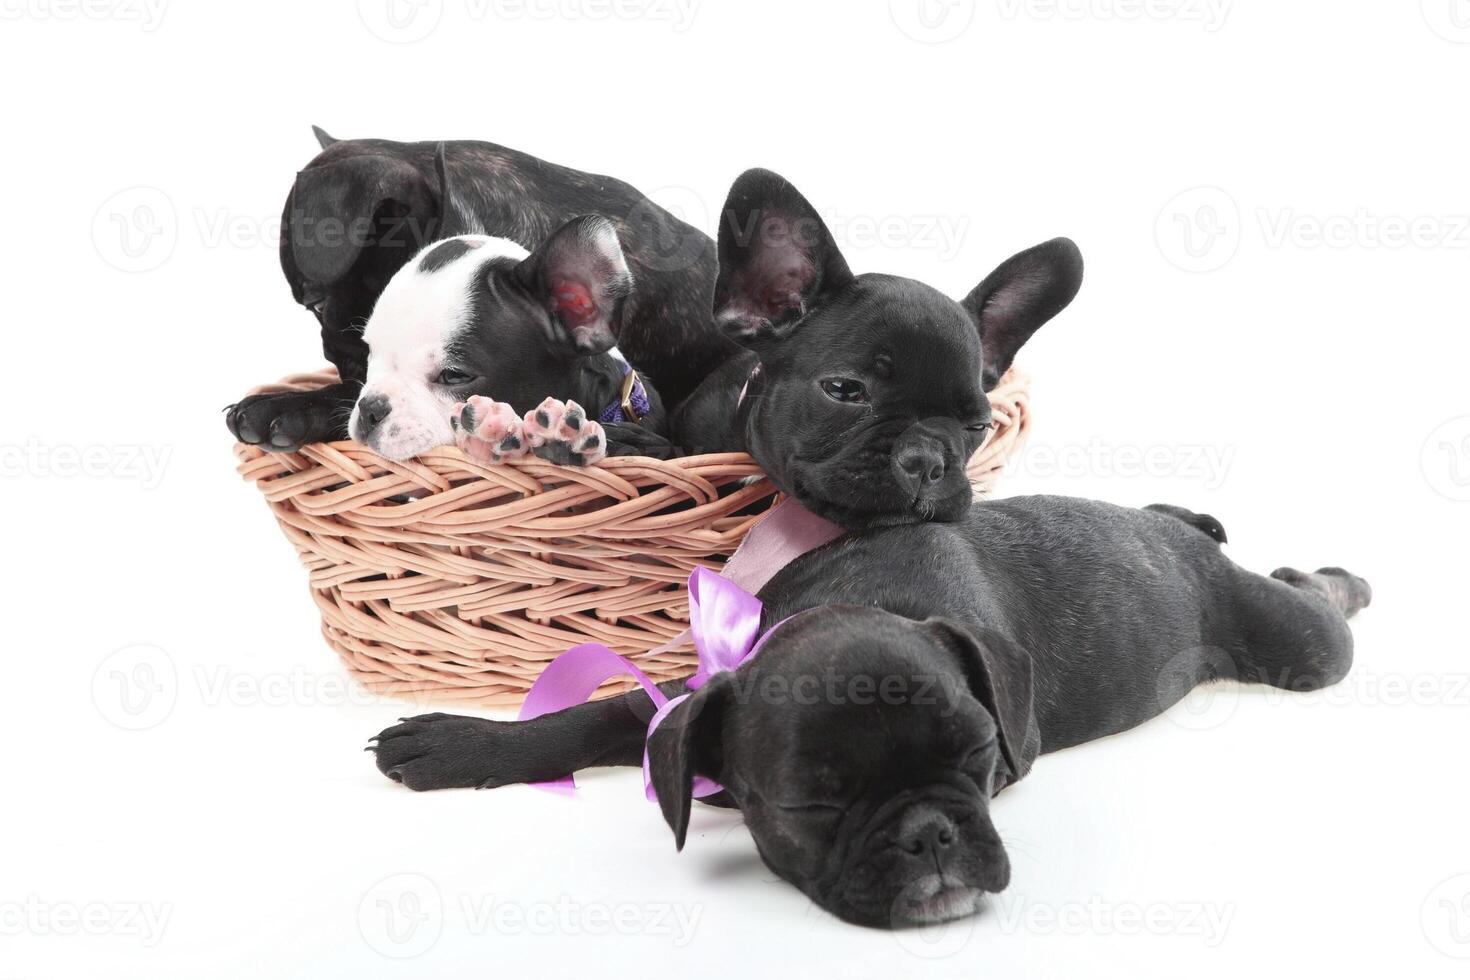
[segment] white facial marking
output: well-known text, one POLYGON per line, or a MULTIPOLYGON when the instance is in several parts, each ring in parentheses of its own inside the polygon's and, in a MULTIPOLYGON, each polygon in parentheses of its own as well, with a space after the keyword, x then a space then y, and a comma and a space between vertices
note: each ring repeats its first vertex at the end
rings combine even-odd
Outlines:
MULTIPOLYGON (((365 435, 367 447, 392 460, 405 460, 437 446, 452 444, 455 438, 449 422, 455 399, 450 391, 435 380, 446 364, 446 351, 454 339, 470 326, 472 289, 484 263, 495 256, 521 260, 529 254, 521 245, 505 239, 481 235, 464 235, 426 245, 393 276, 378 299, 363 333, 369 348, 367 379, 359 400, 375 397, 385 398, 390 410, 379 426, 365 435), (420 267, 424 257, 446 241, 458 240, 472 246, 456 257, 426 273, 420 267)), ((358 439, 361 421, 359 407, 355 405, 349 423, 349 434, 358 439)))

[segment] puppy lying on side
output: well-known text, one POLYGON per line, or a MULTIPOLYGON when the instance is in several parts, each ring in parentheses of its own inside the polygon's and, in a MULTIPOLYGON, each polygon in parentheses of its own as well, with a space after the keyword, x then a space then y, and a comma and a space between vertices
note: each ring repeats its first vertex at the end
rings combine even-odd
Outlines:
POLYGON ((456 442, 480 459, 496 462, 530 452, 555 462, 581 465, 626 449, 607 443, 600 422, 620 422, 662 435, 666 427, 663 406, 656 390, 625 362, 614 346, 634 284, 614 226, 597 214, 573 218, 530 252, 511 240, 482 234, 457 234, 474 220, 463 216, 442 145, 438 166, 447 230, 457 233, 426 246, 388 281, 363 331, 370 351, 364 386, 348 423, 351 437, 389 459, 405 460, 434 447, 456 442))
MULTIPOLYGON (((680 849, 685 842, 694 776, 711 777, 725 788, 721 804, 738 807, 765 863, 835 915, 854 923, 887 927, 957 918, 978 910, 981 895, 1007 887, 1010 863, 989 814, 989 797, 1028 773, 1036 756, 1128 729, 1162 712, 1199 684, 1226 676, 1304 692, 1335 683, 1350 669, 1353 643, 1346 619, 1370 601, 1368 584, 1338 568, 1305 573, 1283 567, 1267 577, 1243 570, 1220 553, 1214 520, 1174 508, 1136 510, 1070 498, 1024 497, 974 505, 961 523, 895 526, 841 539, 789 565, 761 591, 764 629, 777 625, 760 652, 734 672, 718 674, 670 713, 648 741, 653 787, 680 849)), ((485 787, 558 778, 587 766, 640 764, 652 703, 640 691, 516 723, 429 713, 383 731, 372 745, 380 771, 413 789, 485 787)))
MULTIPOLYGON (((346 438, 348 417, 366 376, 369 350, 361 332, 387 282, 428 244, 447 236, 445 199, 436 169, 436 143, 371 139, 337 140, 316 129, 321 151, 297 176, 283 210, 280 261, 295 300, 314 314, 320 324, 324 354, 341 374, 342 383, 319 391, 250 396, 227 409, 226 424, 238 440, 272 451, 293 451, 308 443, 346 438)), ((708 304, 715 275, 714 242, 620 180, 556 165, 506 147, 479 141, 447 142, 449 169, 471 227, 534 251, 576 216, 597 213, 612 220, 635 282, 624 299, 618 340, 621 351, 651 379, 671 404, 687 395, 705 375, 737 350, 712 326, 708 304)))

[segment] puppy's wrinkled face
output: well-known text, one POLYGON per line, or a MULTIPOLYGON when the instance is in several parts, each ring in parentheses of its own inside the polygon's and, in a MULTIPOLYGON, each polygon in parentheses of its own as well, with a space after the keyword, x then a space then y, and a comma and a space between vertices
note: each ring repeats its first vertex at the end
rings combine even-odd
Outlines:
POLYGON ((755 352, 760 364, 748 383, 739 421, 748 449, 779 486, 817 513, 850 529, 938 520, 959 520, 972 499, 964 467, 990 427, 990 409, 984 392, 993 387, 1031 334, 1070 302, 1081 283, 1081 255, 1070 241, 1059 238, 1011 257, 958 303, 920 282, 884 275, 853 276, 826 225, 798 190, 774 173, 753 169, 736 180, 721 216, 714 318, 729 337, 755 352))
POLYGON ((579 358, 612 349, 624 299, 631 290, 631 281, 613 225, 599 216, 584 216, 571 220, 532 253, 508 240, 482 235, 461 235, 429 245, 391 279, 378 301, 363 333, 369 348, 367 379, 348 425, 353 438, 389 459, 403 460, 455 440, 450 420, 455 404, 477 394, 507 403, 524 413, 549 396, 565 397, 572 364, 579 358))
POLYGON ((972 494, 965 464, 983 441, 991 425, 991 409, 981 385, 982 353, 977 330, 959 304, 919 282, 882 275, 857 277, 800 321, 790 342, 769 346, 747 393, 746 435, 750 451, 779 485, 820 515, 848 528, 937 520, 956 521, 968 510, 972 494))
POLYGON ((972 693, 945 630, 868 608, 831 605, 803 614, 777 629, 756 659, 735 674, 718 675, 656 730, 650 745, 651 771, 661 804, 681 844, 689 810, 681 766, 719 780, 736 801, 766 865, 845 921, 882 928, 942 921, 975 913, 983 893, 1003 890, 1009 882, 1009 861, 989 814, 989 799, 1003 763, 1001 730, 991 709, 972 693))
MULTIPOLYGON (((473 390, 484 376, 472 374, 461 363, 476 334, 489 325, 477 323, 476 312, 484 312, 480 294, 491 290, 498 273, 506 273, 528 255, 524 248, 507 240, 483 236, 460 236, 429 245, 394 275, 381 294, 363 333, 369 348, 367 379, 348 425, 353 438, 389 459, 405 460, 434 447, 454 442, 450 419, 455 403, 473 394, 491 394, 473 390)), ((490 316, 504 324, 507 318, 490 316)))

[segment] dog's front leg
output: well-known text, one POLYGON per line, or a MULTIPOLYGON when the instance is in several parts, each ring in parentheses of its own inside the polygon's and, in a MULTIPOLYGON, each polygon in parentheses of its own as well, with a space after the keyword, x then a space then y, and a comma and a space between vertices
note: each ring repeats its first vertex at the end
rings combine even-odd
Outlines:
POLYGON ((636 423, 604 423, 604 429, 608 456, 640 456, 670 461, 680 454, 669 438, 636 423))
MULTIPOLYGON (((468 716, 434 713, 407 718, 380 733, 369 747, 381 772, 413 790, 465 787, 484 788, 557 779, 592 766, 640 766, 647 726, 654 712, 652 702, 641 689, 614 697, 578 705, 527 721, 500 721, 468 716)), ((684 681, 674 680, 659 686, 670 697, 684 692, 684 681)))
POLYGON ((341 440, 347 438, 347 423, 361 388, 360 383, 348 381, 310 391, 288 392, 248 396, 226 409, 226 425, 237 440, 269 451, 292 452, 312 443, 341 440))

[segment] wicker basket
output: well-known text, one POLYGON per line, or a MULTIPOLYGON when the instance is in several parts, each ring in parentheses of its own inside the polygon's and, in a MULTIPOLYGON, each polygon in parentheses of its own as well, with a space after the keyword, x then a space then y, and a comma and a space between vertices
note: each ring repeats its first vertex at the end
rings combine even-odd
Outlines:
MULTIPOLYGON (((261 491, 308 571, 312 595, 321 612, 325 638, 357 680, 373 692, 410 699, 506 706, 518 704, 545 664, 571 646, 594 640, 632 658, 657 681, 687 674, 694 655, 687 647, 651 657, 647 652, 682 632, 687 624, 687 578, 695 565, 720 566, 779 494, 748 455, 726 454, 675 459, 611 458, 588 468, 561 467, 533 459, 485 465, 452 448, 439 448, 407 463, 390 462, 349 440, 278 454, 237 443, 238 472, 261 491)), ((1029 427, 1028 381, 1012 371, 991 394, 997 428, 968 466, 978 494, 992 487, 1029 427)), ((336 382, 331 370, 291 377, 258 392, 305 390, 336 382)))

